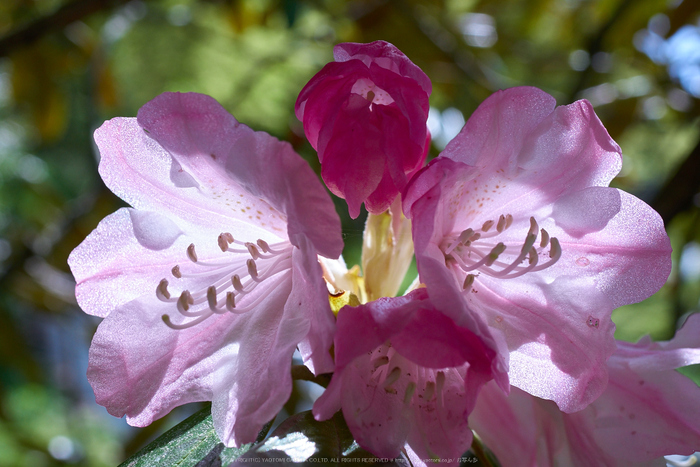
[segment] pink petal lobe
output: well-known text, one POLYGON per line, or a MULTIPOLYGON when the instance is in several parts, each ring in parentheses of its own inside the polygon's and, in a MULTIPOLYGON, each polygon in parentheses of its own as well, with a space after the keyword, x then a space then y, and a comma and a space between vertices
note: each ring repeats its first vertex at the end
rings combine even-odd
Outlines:
MULTIPOLYGON (((212 414, 216 431, 222 441, 228 446, 237 446, 254 441, 263 425, 274 418, 288 399, 292 389, 290 362, 297 345, 309 332, 309 320, 296 309, 270 307, 256 313, 250 320, 237 327, 235 337, 241 343, 238 352, 230 355, 222 361, 223 368, 216 376, 214 382, 214 397, 212 401, 212 414)), ((283 290, 278 297, 273 296, 265 300, 286 300, 289 290, 283 290)))
POLYGON ((524 145, 525 140, 538 124, 554 110, 556 104, 554 98, 539 89, 530 87, 518 87, 496 92, 484 101, 471 116, 462 130, 447 146, 441 155, 445 157, 471 165, 480 166, 501 166, 516 158, 524 145))
POLYGON ((212 395, 212 375, 218 361, 227 351, 225 336, 231 324, 231 317, 223 317, 212 321, 205 327, 191 329, 186 332, 175 331, 163 325, 161 314, 166 306, 153 300, 137 300, 127 303, 113 312, 100 324, 91 344, 88 374, 88 379, 95 392, 97 402, 106 407, 110 414, 119 417, 126 415, 129 423, 136 426, 145 426, 169 412, 175 406, 194 401, 210 400, 212 395))
POLYGON ((555 401, 564 412, 580 411, 603 392, 608 378, 604 363, 615 350, 611 312, 617 306, 639 301, 658 291, 670 272, 670 244, 659 216, 637 198, 606 186, 621 167, 620 151, 585 100, 555 109, 552 97, 532 88, 516 88, 495 94, 484 102, 445 151, 412 179, 404 194, 404 212, 411 218, 418 271, 436 306, 458 323, 474 328, 479 321, 487 323, 494 335, 500 334, 510 350, 510 383, 539 397, 555 401), (459 307, 460 298, 466 298, 466 307, 459 307))
POLYGON ((337 257, 342 249, 339 220, 329 197, 315 174, 290 145, 241 125, 210 97, 194 94, 164 94, 142 107, 138 119, 112 119, 94 133, 101 155, 100 172, 107 186, 135 208, 120 210, 105 219, 71 255, 69 262, 76 279, 78 300, 87 312, 105 317, 91 345, 88 378, 99 402, 116 416, 126 415, 128 422, 141 427, 164 415, 175 406, 194 401, 212 400, 215 431, 228 446, 254 441, 259 429, 279 411, 291 393, 290 361, 298 345, 306 363, 316 374, 334 369, 330 351, 335 325, 318 256, 337 257))
POLYGON ((292 290, 285 306, 286 311, 296 316, 305 316, 309 323, 309 332, 299 344, 299 349, 304 362, 314 374, 331 373, 335 367, 329 351, 333 343, 333 337, 335 333, 335 320, 329 304, 327 288, 323 276, 323 272, 309 240, 304 238, 298 249, 293 252, 292 290))
POLYGON ((540 414, 531 395, 514 387, 507 396, 493 383, 489 383, 480 392, 476 405, 469 418, 470 426, 479 436, 484 444, 495 454, 501 465, 521 465, 525 467, 544 467, 553 466, 553 455, 551 446, 556 448, 560 441, 559 427, 540 414), (538 454, 538 440, 544 440, 548 449, 541 449, 538 454))
POLYGON ((644 202, 625 192, 611 188, 593 187, 579 193, 581 201, 589 198, 589 203, 578 203, 579 216, 583 218, 594 211, 594 206, 599 206, 601 212, 614 210, 610 205, 611 199, 619 208, 602 229, 590 231, 579 239, 570 234, 570 223, 574 210, 573 206, 554 205, 552 216, 558 224, 561 216, 564 233, 556 233, 561 241, 563 252, 561 263, 552 268, 569 274, 596 278, 596 287, 610 298, 614 307, 641 301, 656 292, 666 281, 671 271, 671 245, 660 216, 644 202))
POLYGON ((76 297, 81 308, 87 313, 102 317, 106 316, 117 307, 145 294, 155 296, 155 287, 165 274, 162 264, 174 264, 182 260, 189 238, 182 234, 181 228, 160 214, 150 211, 139 211, 123 208, 102 220, 96 229, 71 253, 68 262, 76 281, 76 297))
POLYGON ((230 190, 239 187, 261 200, 262 205, 249 209, 245 205, 238 209, 232 207, 227 214, 251 223, 268 222, 275 226, 279 221, 270 214, 273 209, 285 213, 289 238, 295 244, 297 235, 305 235, 312 240, 319 253, 336 259, 342 249, 339 220, 330 199, 308 165, 292 150, 290 145, 261 132, 254 132, 238 122, 212 98, 198 94, 165 93, 157 97, 139 110, 138 124, 173 157, 202 186, 205 180, 217 180, 221 187, 228 186, 229 190, 224 196, 234 205, 236 200, 230 190))
POLYGON ((532 396, 515 388, 507 398, 490 383, 482 390, 469 422, 489 448, 493 450, 503 465, 514 462, 514 455, 524 456, 523 465, 631 466, 665 466, 664 455, 691 455, 700 445, 700 389, 693 381, 673 370, 680 364, 700 363, 700 354, 696 352, 700 344, 700 315, 693 315, 670 342, 653 342, 646 338, 636 344, 618 342, 618 349, 608 362, 609 384, 603 393, 584 410, 569 414, 561 412, 550 402, 532 396))
POLYGON ((388 69, 405 77, 410 78, 420 85, 426 94, 430 94, 432 90, 432 85, 429 79, 422 70, 410 61, 406 55, 390 43, 383 41, 376 41, 368 44, 356 43, 343 43, 339 44, 334 47, 334 58, 336 62, 345 62, 353 59, 360 60, 368 67, 373 62, 382 67, 388 69))

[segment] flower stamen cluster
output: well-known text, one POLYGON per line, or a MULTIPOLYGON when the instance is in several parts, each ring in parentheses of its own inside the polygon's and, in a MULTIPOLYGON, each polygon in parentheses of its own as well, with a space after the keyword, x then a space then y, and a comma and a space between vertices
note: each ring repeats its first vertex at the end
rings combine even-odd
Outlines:
POLYGON ((253 309, 264 299, 264 295, 259 295, 241 307, 237 303, 253 292, 258 284, 275 276, 278 283, 287 280, 292 266, 292 245, 288 242, 281 242, 271 245, 259 238, 256 243, 235 240, 231 233, 225 232, 218 235, 217 242, 222 252, 234 254, 233 258, 213 261, 204 261, 198 258, 194 242, 187 247, 186 255, 191 264, 206 269, 197 271, 183 272, 179 264, 172 268, 172 274, 177 279, 197 279, 208 278, 208 285, 201 286, 196 292, 184 288, 177 299, 173 297, 168 289, 169 283, 165 278, 160 281, 156 289, 156 296, 160 301, 174 303, 179 314, 186 318, 195 318, 190 321, 175 324, 168 314, 161 315, 166 326, 176 330, 187 329, 200 323, 213 315, 226 313, 243 314, 253 309), (235 248, 230 245, 236 245, 244 247, 235 248), (261 273, 257 264, 261 264, 261 273), (219 300, 222 293, 224 298, 219 300))
POLYGON ((513 215, 501 215, 497 221, 491 220, 484 222, 479 232, 469 228, 464 230, 455 238, 446 238, 443 244, 447 245, 443 251, 445 256, 446 264, 452 264, 462 271, 468 273, 464 281, 463 288, 468 292, 480 272, 489 276, 502 279, 511 279, 519 277, 527 273, 541 271, 552 266, 561 258, 562 248, 557 238, 551 236, 544 228, 540 229, 538 224, 534 217, 530 217, 530 227, 517 255, 512 252, 517 251, 518 245, 508 245, 504 242, 493 243, 485 240, 497 237, 508 229, 513 224, 513 215), (540 264, 540 256, 548 257, 548 261, 540 264), (511 256, 507 261, 503 258, 507 256, 511 256), (549 245, 549 252, 545 251, 549 245), (475 275, 472 271, 478 271, 475 275), (527 261, 526 265, 522 264, 527 261))

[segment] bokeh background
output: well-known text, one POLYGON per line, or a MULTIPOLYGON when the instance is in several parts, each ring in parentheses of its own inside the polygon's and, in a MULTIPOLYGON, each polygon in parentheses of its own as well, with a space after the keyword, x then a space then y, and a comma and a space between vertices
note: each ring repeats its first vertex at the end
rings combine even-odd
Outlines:
MULTIPOLYGON (((107 215, 124 204, 106 189, 97 175, 98 157, 91 134, 106 118, 135 115, 139 107, 162 91, 195 91, 213 95, 242 122, 288 141, 318 170, 318 161, 293 113, 295 98, 309 78, 331 59, 336 42, 386 40, 401 48, 433 81, 430 123, 433 158, 458 131, 477 105, 497 89, 521 85, 535 85, 554 95, 561 105, 586 97, 624 152, 624 166, 614 184, 644 199, 661 213, 673 243, 674 270, 666 286, 648 301, 616 310, 617 338, 633 341, 647 332, 657 339, 669 339, 686 314, 697 310, 700 291, 700 2, 693 0, 352 0, 1 0, 0 5, 0 466, 114 466, 194 409, 186 407, 145 429, 132 429, 97 405, 85 377, 89 341, 99 321, 80 312, 73 296, 74 283, 65 261, 70 251, 107 215)), ((348 220, 346 207, 338 203, 344 226, 348 264, 357 263, 364 219, 348 220)))

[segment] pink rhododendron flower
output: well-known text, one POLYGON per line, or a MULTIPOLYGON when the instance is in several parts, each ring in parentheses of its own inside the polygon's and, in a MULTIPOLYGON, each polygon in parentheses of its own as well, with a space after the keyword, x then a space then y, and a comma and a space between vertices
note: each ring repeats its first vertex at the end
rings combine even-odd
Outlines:
POLYGON ((335 327, 317 254, 336 259, 342 250, 340 223, 331 201, 313 172, 288 144, 240 124, 213 99, 204 95, 169 93, 157 97, 139 110, 138 118, 117 118, 104 123, 94 135, 101 154, 100 173, 108 188, 131 205, 107 217, 70 256, 69 263, 77 281, 76 295, 81 306, 89 314, 106 317, 97 330, 90 351, 88 377, 98 400, 112 415, 125 416, 130 424, 143 427, 180 404, 211 399, 215 429, 227 446, 253 441, 262 425, 276 415, 291 393, 290 360, 298 344, 308 366, 317 373, 332 371, 334 365, 329 352, 335 327))
POLYGON ((700 314, 691 315, 672 341, 655 343, 646 338, 635 344, 618 342, 616 351, 608 362, 609 384, 601 396, 582 411, 569 414, 560 412, 552 402, 539 399, 515 388, 507 398, 497 387, 488 384, 481 393, 469 421, 487 446, 493 451, 504 466, 515 465, 539 467, 561 465, 592 466, 665 466, 664 455, 680 454, 689 455, 700 450, 700 388, 691 380, 675 371, 677 367, 700 363, 700 314))
POLYGON ((359 445, 380 457, 395 458, 406 442, 419 458, 455 459, 454 465, 471 444, 472 434, 467 423, 467 416, 473 408, 479 389, 493 377, 503 387, 507 387, 507 377, 495 351, 486 345, 482 337, 458 325, 434 308, 425 288, 418 289, 403 297, 381 299, 356 307, 345 307, 339 311, 334 349, 336 362, 335 373, 328 388, 314 406, 315 417, 320 420, 328 419, 341 408, 348 425, 359 445))
POLYGON ((307 139, 317 151, 322 167, 322 176, 328 187, 335 194, 346 199, 351 217, 357 218, 363 201, 369 212, 377 214, 386 210, 406 184, 409 177, 423 165, 429 146, 429 138, 426 125, 429 107, 428 100, 432 87, 429 78, 399 50, 387 42, 377 41, 367 44, 346 43, 337 45, 334 49, 335 62, 327 64, 302 90, 296 102, 296 115, 303 123, 307 139))
POLYGON ((495 93, 477 109, 458 136, 447 146, 443 153, 411 181, 406 191, 404 210, 412 222, 418 270, 437 308, 460 324, 477 314, 487 322, 493 333, 502 335, 510 351, 509 374, 511 384, 535 396, 555 401, 564 412, 580 411, 603 392, 607 385, 606 359, 615 351, 611 313, 615 307, 645 299, 659 289, 670 273, 670 244, 659 215, 636 197, 607 186, 621 168, 621 153, 586 100, 556 108, 554 98, 535 88, 521 87, 495 93), (455 305, 466 298, 469 313, 455 305))

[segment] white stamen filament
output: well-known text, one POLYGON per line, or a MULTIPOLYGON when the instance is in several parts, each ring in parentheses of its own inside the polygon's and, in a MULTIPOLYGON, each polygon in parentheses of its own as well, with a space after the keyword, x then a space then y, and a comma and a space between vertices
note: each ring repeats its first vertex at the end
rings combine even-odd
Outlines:
MULTIPOLYGON (((196 318, 194 320, 177 324, 172 322, 170 316, 166 314, 162 315, 162 319, 167 326, 176 330, 183 330, 197 325, 203 322, 214 314, 224 314, 228 312, 235 314, 244 314, 256 308, 261 302, 268 297, 264 294, 259 294, 252 303, 243 308, 228 307, 233 304, 233 297, 229 304, 229 294, 234 295, 228 291, 226 308, 222 309, 218 307, 210 308, 206 308, 194 313, 178 309, 183 316, 196 318)), ((279 277, 278 282, 285 280, 291 275, 291 270, 279 277)), ((189 294, 186 290, 182 295, 189 294)))

